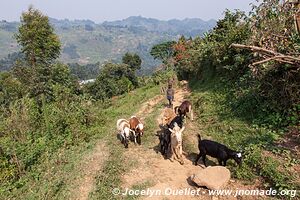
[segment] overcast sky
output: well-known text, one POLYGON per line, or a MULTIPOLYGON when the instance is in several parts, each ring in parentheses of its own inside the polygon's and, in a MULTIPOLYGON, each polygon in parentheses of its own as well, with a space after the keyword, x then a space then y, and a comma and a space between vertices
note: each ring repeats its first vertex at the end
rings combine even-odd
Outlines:
POLYGON ((132 16, 136 16, 140 15, 144 17, 149 17, 163 20, 191 18, 200 18, 204 20, 214 19, 218 19, 222 17, 223 11, 227 8, 231 10, 236 9, 244 10, 248 12, 251 8, 249 4, 254 2, 256 0, 0 0, 0 20, 15 21, 19 21, 22 11, 26 11, 31 3, 36 8, 42 11, 42 12, 50 17, 60 19, 90 19, 98 23, 101 22, 122 19, 132 16))

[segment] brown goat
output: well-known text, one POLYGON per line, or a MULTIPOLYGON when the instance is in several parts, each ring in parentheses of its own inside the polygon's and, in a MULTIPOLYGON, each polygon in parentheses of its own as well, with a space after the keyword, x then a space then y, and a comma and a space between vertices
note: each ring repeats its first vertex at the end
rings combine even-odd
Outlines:
POLYGON ((144 131, 144 126, 136 116, 133 116, 129 119, 130 129, 134 131, 134 139, 135 143, 137 142, 140 146, 141 142, 141 136, 143 135, 144 131))
POLYGON ((176 106, 174 109, 175 113, 179 115, 179 116, 183 118, 187 116, 187 113, 190 113, 190 119, 193 120, 193 118, 192 105, 190 101, 185 100, 185 102, 184 100, 180 106, 176 106))

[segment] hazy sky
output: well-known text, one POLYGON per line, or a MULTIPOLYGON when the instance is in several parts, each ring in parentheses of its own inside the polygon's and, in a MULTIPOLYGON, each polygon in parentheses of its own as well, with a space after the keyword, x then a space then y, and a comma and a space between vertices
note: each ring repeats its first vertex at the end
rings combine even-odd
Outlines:
POLYGON ((232 10, 237 8, 248 12, 252 6, 248 5, 256 0, 177 0, 0 0, 0 20, 15 21, 19 21, 21 13, 26 10, 31 3, 34 7, 42 11, 42 12, 50 17, 60 19, 90 19, 96 22, 110 21, 140 15, 144 17, 148 17, 166 20, 172 19, 197 18, 201 18, 205 20, 212 19, 218 19, 222 16, 223 12, 226 8, 232 10))

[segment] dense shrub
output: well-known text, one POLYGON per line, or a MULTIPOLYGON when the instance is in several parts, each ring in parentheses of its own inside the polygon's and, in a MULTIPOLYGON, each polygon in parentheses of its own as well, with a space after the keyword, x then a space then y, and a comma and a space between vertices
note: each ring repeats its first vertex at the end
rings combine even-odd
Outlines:
POLYGON ((219 20, 215 28, 201 38, 187 39, 182 36, 173 47, 174 51, 175 68, 180 78, 185 79, 196 79, 203 81, 215 78, 222 80, 230 87, 233 95, 231 103, 232 109, 237 115, 241 116, 250 121, 254 119, 257 123, 264 124, 268 124, 275 128, 285 127, 291 125, 296 125, 295 121, 299 120, 297 109, 300 103, 300 79, 299 62, 292 59, 288 60, 268 60, 271 52, 292 57, 299 54, 299 35, 296 31, 293 16, 298 10, 290 6, 291 4, 273 0, 269 1, 261 1, 261 4, 253 7, 253 10, 248 17, 244 13, 239 11, 231 12, 226 10, 224 19, 219 20), (242 44, 245 46, 255 46, 260 50, 254 53, 252 52, 253 48, 233 48, 231 44, 242 44), (246 117, 244 113, 252 113, 246 117), (261 59, 266 59, 260 64, 261 59))
POLYGON ((105 100, 114 96, 123 94, 130 91, 138 86, 138 79, 135 74, 135 70, 133 70, 130 66, 126 64, 122 64, 106 63, 102 68, 95 82, 91 84, 86 85, 85 91, 86 90, 95 99, 105 100))
POLYGON ((89 99, 72 94, 71 89, 60 85, 54 85, 54 99, 51 103, 43 104, 42 108, 39 107, 34 99, 27 96, 17 100, 10 104, 9 108, 5 109, 4 119, 1 123, 0 130, 1 135, 0 140, 1 152, 0 156, 1 164, 1 185, 16 181, 20 177, 34 165, 38 163, 40 156, 46 152, 50 153, 56 151, 60 148, 75 145, 89 140, 91 136, 87 130, 92 123, 98 118, 91 112, 91 103, 89 99))

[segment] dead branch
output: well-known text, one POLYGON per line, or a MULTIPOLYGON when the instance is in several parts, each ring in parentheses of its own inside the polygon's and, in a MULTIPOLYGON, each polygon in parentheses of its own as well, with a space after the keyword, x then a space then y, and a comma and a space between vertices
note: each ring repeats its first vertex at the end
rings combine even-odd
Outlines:
POLYGON ((240 44, 236 44, 232 43, 230 47, 245 49, 246 49, 250 50, 254 52, 258 52, 267 56, 264 60, 253 63, 252 65, 256 65, 271 61, 272 60, 274 60, 280 62, 288 63, 294 65, 299 64, 300 62, 300 57, 296 57, 288 55, 286 55, 270 50, 260 47, 255 46, 251 46, 240 44))
POLYGON ((264 53, 262 52, 273 55, 275 56, 276 55, 283 55, 279 53, 274 51, 259 47, 255 46, 251 46, 240 44, 234 44, 234 43, 229 46, 232 47, 244 49, 248 49, 255 52, 259 52, 264 53))
POLYGON ((253 66, 261 64, 274 60, 276 60, 276 61, 290 64, 294 64, 293 62, 286 60, 281 59, 284 57, 280 56, 275 56, 273 57, 267 58, 263 60, 253 63, 252 64, 253 66))

